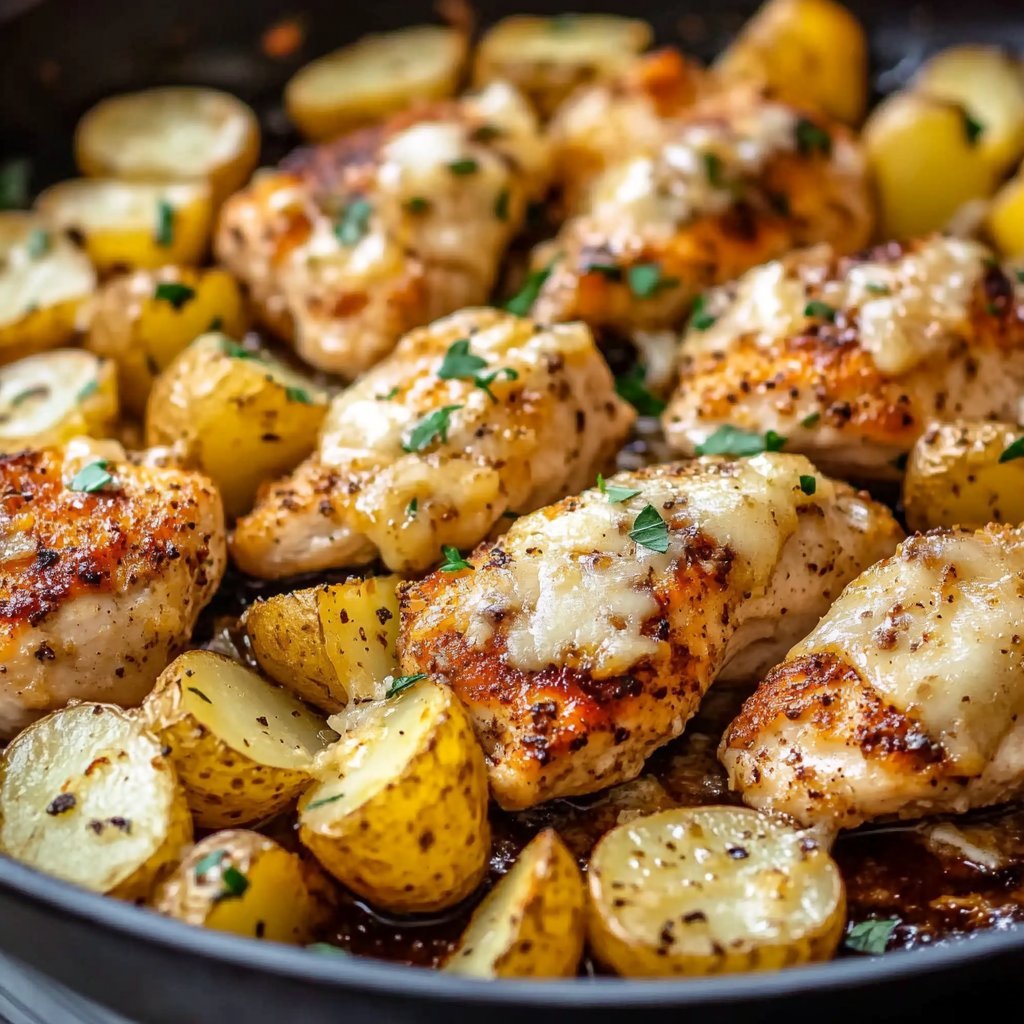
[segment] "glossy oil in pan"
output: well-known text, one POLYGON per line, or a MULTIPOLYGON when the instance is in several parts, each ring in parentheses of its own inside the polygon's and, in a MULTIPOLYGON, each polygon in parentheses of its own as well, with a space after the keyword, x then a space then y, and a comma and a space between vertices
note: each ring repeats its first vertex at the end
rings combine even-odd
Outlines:
MULTIPOLYGON (((141 1024, 241 1024, 481 1021, 655 1021, 669 1014, 700 1014, 701 1023, 793 1020, 794 1015, 860 1020, 943 1018, 1017 995, 1017 972, 1024 964, 1024 929, 988 933, 960 943, 871 959, 849 959, 773 974, 652 982, 603 978, 537 983, 476 981, 355 958, 326 956, 196 929, 116 901, 87 893, 0 857, 0 949, 141 1024)), ((0 0, 0 159, 26 155, 31 161, 33 190, 73 172, 70 139, 78 115, 103 94, 155 84, 184 82, 224 87, 249 101, 264 120, 266 162, 278 157, 296 142, 280 107, 283 82, 306 60, 367 32, 430 18, 430 5, 419 2, 338 3, 319 0, 287 6, 267 0, 134 0, 0 0), (261 33, 282 15, 301 17, 306 44, 285 60, 270 59, 260 48, 261 33)), ((885 92, 905 80, 928 51, 966 40, 1024 44, 1024 12, 1001 0, 908 4, 895 0, 848 1, 870 27, 877 89, 885 92)), ((483 23, 513 11, 557 12, 568 7, 623 11, 650 19, 664 42, 678 42, 700 55, 711 56, 757 4, 748 2, 528 3, 509 0, 474 5, 483 23)))

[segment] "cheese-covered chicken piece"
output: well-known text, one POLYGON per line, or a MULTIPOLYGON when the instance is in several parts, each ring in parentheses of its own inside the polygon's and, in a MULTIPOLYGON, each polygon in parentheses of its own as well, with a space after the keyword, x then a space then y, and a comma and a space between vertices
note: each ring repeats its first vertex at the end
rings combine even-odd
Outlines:
POLYGON ((613 379, 586 326, 578 323, 545 327, 491 308, 467 309, 409 333, 391 356, 334 399, 323 426, 318 451, 290 476, 263 489, 252 512, 237 522, 231 553, 244 571, 265 577, 364 564, 378 558, 394 571, 423 571, 440 560, 442 545, 471 548, 500 523, 584 487, 620 448, 634 420, 634 411, 615 394, 613 379))
POLYGON ((666 436, 675 450, 692 455, 724 424, 761 435, 771 430, 787 439, 787 450, 803 452, 829 471, 866 480, 900 476, 905 456, 930 421, 965 418, 1017 421, 1024 411, 1024 287, 1015 271, 999 267, 986 247, 974 241, 934 236, 904 244, 892 243, 846 258, 825 245, 802 251, 750 271, 736 282, 709 293, 682 340, 678 389, 663 417, 666 436))
POLYGON ((769 665, 828 608, 830 601, 862 568, 894 550, 901 534, 889 511, 843 484, 822 477, 804 457, 767 453, 747 460, 704 459, 618 474, 604 484, 515 521, 502 539, 473 551, 463 572, 440 571, 402 588, 399 648, 403 673, 428 672, 446 680, 469 708, 488 759, 493 794, 504 808, 522 808, 558 796, 592 792, 634 777, 652 751, 681 733, 714 679, 739 661, 752 673, 769 665))
POLYGON ((352 378, 388 354, 404 332, 462 307, 487 301, 505 248, 523 221, 527 204, 542 193, 547 183, 547 149, 530 106, 510 85, 497 83, 458 101, 416 107, 383 123, 317 148, 298 151, 277 171, 263 174, 224 205, 215 241, 217 257, 249 288, 260 316, 271 329, 292 341, 299 355, 311 365, 352 378))
POLYGON ((884 816, 911 818, 936 813, 957 813, 1014 798, 1024 792, 1024 527, 989 527, 975 533, 944 530, 908 538, 895 555, 870 568, 849 585, 823 620, 760 685, 725 733, 719 753, 733 787, 754 808, 783 813, 829 832, 884 816))
POLYGON ((730 280, 749 268, 798 246, 828 240, 841 251, 852 251, 867 243, 873 221, 864 156, 849 131, 792 107, 742 90, 709 98, 680 120, 656 151, 627 157, 609 165, 589 186, 580 211, 568 220, 556 238, 540 246, 532 256, 535 272, 546 275, 532 311, 542 322, 576 319, 626 332, 677 326, 695 299, 709 286, 730 280))
POLYGON ((44 713, 62 707, 72 698, 137 705, 172 657, 188 642, 198 615, 219 584, 226 561, 224 516, 218 492, 204 476, 175 469, 129 463, 116 443, 73 441, 66 446, 0 457, 0 734, 7 738, 44 713))

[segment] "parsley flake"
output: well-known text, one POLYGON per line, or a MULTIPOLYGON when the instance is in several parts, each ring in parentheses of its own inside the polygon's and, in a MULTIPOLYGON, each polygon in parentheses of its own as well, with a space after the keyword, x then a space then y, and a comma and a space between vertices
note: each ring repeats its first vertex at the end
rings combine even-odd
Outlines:
POLYGON ((703 154, 706 175, 709 183, 715 188, 722 188, 724 183, 723 178, 723 164, 722 159, 715 153, 711 152, 707 152, 703 154))
POLYGON ((227 855, 226 850, 216 850, 202 857, 195 865, 193 870, 196 881, 202 881, 204 876, 212 869, 220 865, 227 855))
POLYGON ((196 291, 189 286, 178 282, 162 282, 156 285, 154 293, 154 299, 160 301, 166 301, 176 310, 182 309, 185 304, 195 297, 196 291))
POLYGON ((241 897, 249 887, 250 883, 247 877, 235 867, 230 865, 222 870, 221 879, 223 890, 221 894, 221 899, 241 897))
POLYGON ((520 291, 506 303, 505 310, 518 316, 527 316, 535 303, 543 287, 553 270, 554 266, 554 261, 545 267, 530 272, 520 291))
POLYGON ((213 704, 213 701, 201 690, 199 688, 191 686, 187 688, 189 692, 196 694, 201 700, 208 704, 213 704))
POLYGON ((167 200, 162 199, 157 202, 155 237, 157 245, 166 248, 172 245, 174 240, 175 209, 167 200))
POLYGON ((495 380, 500 378, 512 381, 517 380, 519 376, 518 372, 512 368, 508 367, 504 367, 490 373, 476 375, 473 380, 474 386, 484 391, 492 402, 497 404, 498 400, 490 389, 495 380))
POLYGON ((456 547, 449 545, 442 545, 442 553, 444 560, 439 567, 440 571, 445 572, 453 572, 468 569, 473 569, 474 567, 471 563, 462 557, 460 552, 456 547))
POLYGON ((884 953, 891 937, 896 928, 900 923, 900 918, 874 919, 862 921, 852 925, 845 938, 844 945, 851 950, 872 955, 879 955, 884 953))
POLYGON ((478 162, 472 158, 463 158, 448 163, 448 169, 453 175, 460 176, 467 176, 476 173, 479 168, 478 162))
POLYGON ((369 221, 373 211, 372 205, 364 199, 357 199, 347 205, 344 209, 334 229, 335 236, 341 244, 351 247, 357 244, 367 232, 369 221))
POLYGON ((385 695, 386 698, 390 698, 399 694, 421 680, 427 677, 427 673, 418 673, 410 675, 394 677, 385 695))
POLYGON ((806 496, 813 496, 816 492, 816 478, 812 475, 800 475, 799 480, 800 489, 806 496))
POLYGON ((287 401, 308 405, 313 404, 312 399, 309 393, 306 389, 295 386, 291 386, 286 388, 285 392, 287 401))
POLYGON ((318 799, 310 802, 303 809, 304 811, 308 811, 336 802, 344 797, 344 793, 339 793, 332 796, 318 799))
POLYGON ((407 452, 421 452, 431 444, 436 438, 440 438, 442 443, 447 443, 451 416, 456 411, 462 408, 462 405, 448 405, 429 414, 417 423, 412 430, 407 441, 403 442, 402 449, 407 452))
POLYGON ((836 309, 824 302, 819 300, 811 300, 806 305, 804 311, 804 315, 808 317, 825 319, 830 322, 834 322, 837 313, 836 309))
POLYGON ((689 324, 690 328, 701 331, 707 330, 716 323, 717 317, 706 311, 706 296, 700 295, 695 301, 693 305, 689 324))
POLYGON ((664 553, 668 550, 669 538, 668 525, 654 506, 649 503, 637 516, 629 533, 629 537, 637 544, 659 553, 664 553))
POLYGON ((50 249, 52 240, 49 232, 41 228, 36 228, 30 232, 26 241, 26 250, 30 258, 34 260, 43 257, 50 249))
POLYGON ((486 367, 487 363, 485 359, 470 352, 470 340, 465 337, 452 343, 445 355, 441 365, 437 372, 438 377, 443 380, 462 379, 470 379, 480 370, 486 367))
POLYGON ((378 401, 389 401, 394 399, 399 392, 400 388, 396 385, 384 394, 379 394, 375 396, 378 401))
POLYGON ((498 194, 495 200, 494 207, 494 214, 497 219, 503 222, 507 222, 509 217, 510 195, 510 190, 504 187, 498 194))
POLYGON ((641 416, 658 416, 664 411, 666 404, 662 399, 650 392, 645 383, 645 368, 638 363, 627 373, 616 378, 615 383, 615 388, 618 395, 633 406, 641 416))
POLYGON ((112 483, 113 477, 107 470, 108 464, 107 460, 97 460, 86 465, 76 473, 68 485, 70 490, 90 494, 99 492, 112 483))
POLYGON ((827 156, 831 154, 832 148, 832 138, 828 132, 812 121, 805 118, 800 118, 795 127, 795 139, 799 152, 806 155, 817 152, 827 156))
POLYGON ((1009 445, 1001 454, 998 460, 1000 464, 1006 463, 1017 459, 1024 458, 1024 435, 1009 445))
POLYGON ((408 503, 406 507, 406 517, 414 519, 418 515, 418 497, 413 497, 408 503))
POLYGON ((18 158, 0 163, 0 210, 24 209, 28 204, 29 194, 30 162, 24 158, 18 158))
POLYGON ((426 213, 431 207, 430 201, 424 197, 411 197, 406 203, 405 207, 408 212, 412 214, 419 215, 426 213))
POLYGON ((79 391, 76 398, 79 402, 84 401, 97 392, 99 388, 99 383, 95 378, 83 386, 79 391))
POLYGON ((640 490, 608 484, 602 474, 597 474, 597 485, 600 493, 606 496, 608 502, 612 504, 622 503, 640 494, 640 490))
POLYGON ((762 435, 729 425, 723 425, 696 448, 696 455, 728 455, 740 457, 752 456, 765 452, 781 451, 787 440, 772 430, 762 435))
POLYGON ((251 360, 260 361, 260 355, 245 348, 241 345, 228 338, 222 338, 220 341, 220 346, 223 352, 230 357, 245 360, 251 360))
POLYGON ((880 296, 886 296, 891 294, 891 289, 887 285, 875 282, 867 282, 865 287, 869 294, 880 296))
POLYGON ((583 274, 597 273, 602 275, 609 280, 616 281, 621 280, 622 274, 622 270, 620 266, 613 262, 605 262, 596 261, 587 263, 582 269, 583 274))
POLYGON ((626 276, 630 289, 636 297, 641 299, 650 298, 663 290, 674 287, 680 283, 678 278, 663 276, 660 264, 656 262, 646 262, 629 267, 626 276))
POLYGON ((821 418, 821 413, 818 411, 813 411, 803 418, 800 422, 800 426, 807 429, 812 428, 820 422, 821 418))
POLYGON ((985 130, 984 124, 975 118, 965 110, 962 111, 964 132, 968 143, 973 146, 977 144, 985 130))
MULTIPOLYGON (((49 396, 50 392, 49 387, 42 385, 38 385, 26 389, 20 392, 13 397, 11 401, 11 406, 17 408, 27 401, 38 398, 45 398, 49 396)), ((78 397, 82 397, 81 392, 78 397)), ((95 381, 92 382, 95 386, 95 381)))
POLYGON ((471 131, 468 136, 471 141, 485 144, 503 135, 502 129, 494 124, 485 123, 478 126, 471 131))
POLYGON ((1024 269, 1018 268, 1014 271, 1016 279, 1018 283, 1024 283, 1024 269))

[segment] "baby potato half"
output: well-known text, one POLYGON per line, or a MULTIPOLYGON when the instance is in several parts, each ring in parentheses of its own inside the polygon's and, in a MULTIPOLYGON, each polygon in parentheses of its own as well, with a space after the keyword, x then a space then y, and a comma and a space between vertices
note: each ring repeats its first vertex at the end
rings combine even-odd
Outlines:
POLYGON ((203 838, 158 889, 151 903, 155 910, 193 925, 278 942, 307 944, 329 911, 331 899, 326 880, 294 853, 289 852, 271 838, 249 830, 223 830, 203 838))
POLYGON ((138 715, 109 704, 81 703, 69 706, 33 723, 15 738, 4 752, 0 782, 0 850, 18 861, 91 890, 133 900, 146 900, 158 881, 177 865, 192 839, 192 820, 172 762, 163 755, 161 741, 145 727, 138 715))
POLYGON ((183 653, 163 672, 142 706, 142 714, 152 731, 165 743, 181 779, 197 825, 214 828, 259 822, 286 808, 311 781, 314 757, 336 736, 323 721, 288 692, 268 682, 249 669, 223 655, 202 649, 183 653))
POLYGON ((357 723, 321 758, 316 784, 304 793, 299 804, 300 839, 334 877, 378 907, 401 913, 430 912, 452 906, 468 896, 482 880, 489 859, 488 787, 484 758, 466 710, 449 689, 426 677, 410 676, 392 681, 392 697, 361 711, 357 723))
POLYGON ((542 831, 526 846, 511 869, 496 885, 476 910, 457 947, 448 958, 444 969, 448 972, 483 978, 504 977, 570 977, 575 975, 584 946, 586 893, 581 873, 572 855, 552 828, 542 831))
POLYGON ((810 835, 747 808, 709 806, 668 810, 617 826, 602 838, 592 854, 588 871, 589 894, 588 929, 591 948, 601 962, 626 977, 711 974, 771 970, 830 957, 839 943, 845 923, 845 892, 838 866, 810 835))

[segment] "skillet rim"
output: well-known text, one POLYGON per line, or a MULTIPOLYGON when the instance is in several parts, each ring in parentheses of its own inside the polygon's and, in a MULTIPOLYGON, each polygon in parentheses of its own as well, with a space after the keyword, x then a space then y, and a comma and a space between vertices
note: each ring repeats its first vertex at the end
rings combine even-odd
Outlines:
POLYGON ((190 954, 230 967, 270 973, 301 982, 384 997, 393 996, 397 987, 408 997, 423 997, 436 1002, 466 1002, 494 1006, 542 1007, 546 1009, 676 1007, 786 999, 807 991, 817 994, 925 977, 953 967, 965 967, 992 956, 1024 951, 1024 925, 988 931, 946 945, 894 951, 882 957, 848 958, 771 972, 672 979, 625 979, 606 977, 530 981, 507 979, 480 980, 358 956, 331 957, 295 947, 199 928, 49 876, 0 854, 0 890, 45 912, 55 912, 173 953, 190 954))

